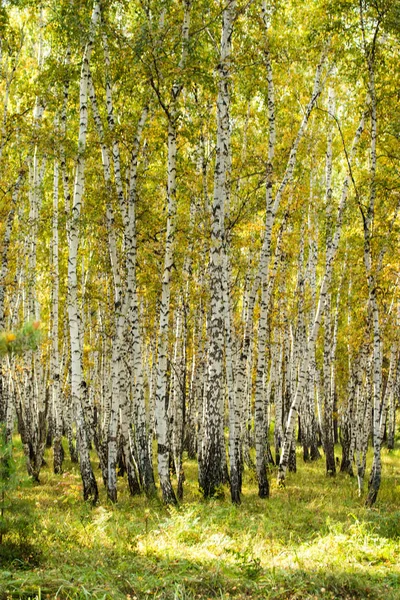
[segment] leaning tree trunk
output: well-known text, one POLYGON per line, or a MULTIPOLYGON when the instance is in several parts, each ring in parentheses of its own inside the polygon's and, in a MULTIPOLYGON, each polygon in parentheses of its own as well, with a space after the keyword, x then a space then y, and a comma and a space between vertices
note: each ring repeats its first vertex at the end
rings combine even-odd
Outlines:
MULTIPOLYGON (((271 250, 272 227, 285 189, 292 179, 296 160, 298 147, 303 136, 312 110, 321 92, 322 86, 321 82, 322 70, 325 59, 325 52, 317 68, 312 96, 308 104, 289 156, 284 176, 273 201, 272 194, 272 162, 274 154, 275 140, 275 123, 274 100, 272 80, 272 71, 267 51, 267 71, 269 86, 269 95, 268 104, 270 128, 267 176, 267 200, 266 225, 259 267, 255 282, 256 285, 262 284, 261 307, 258 334, 258 355, 256 393, 256 415, 255 419, 256 441, 256 454, 258 462, 257 472, 259 483, 259 493, 261 497, 268 496, 266 472, 265 467, 265 455, 263 439, 264 427, 262 416, 264 412, 262 404, 262 378, 264 370, 266 337, 268 325, 268 308, 265 298, 268 287, 268 273, 271 250)), ((263 17, 267 32, 268 30, 270 17, 264 2, 263 9, 263 17)), ((240 382, 241 369, 239 369, 238 376, 240 382)))
MULTIPOLYGON (((347 199, 350 180, 350 171, 345 176, 340 200, 334 234, 332 237, 332 242, 330 252, 326 257, 325 270, 321 284, 318 303, 314 321, 311 327, 308 343, 300 364, 298 382, 294 396, 291 405, 286 425, 285 436, 278 472, 278 485, 284 485, 286 472, 288 466, 294 431, 299 404, 305 388, 311 357, 315 351, 315 347, 323 310, 325 305, 326 296, 331 279, 335 255, 339 244, 342 226, 343 214, 347 199)), ((354 137, 352 150, 349 157, 349 170, 353 159, 358 142, 364 127, 364 115, 354 137)))

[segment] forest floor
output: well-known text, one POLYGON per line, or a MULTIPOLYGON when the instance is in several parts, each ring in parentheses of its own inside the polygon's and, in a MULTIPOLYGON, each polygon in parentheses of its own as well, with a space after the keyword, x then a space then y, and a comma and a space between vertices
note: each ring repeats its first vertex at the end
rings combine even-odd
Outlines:
POLYGON ((258 499, 254 475, 246 470, 242 504, 238 507, 231 505, 227 488, 224 497, 204 502, 198 490, 196 464, 186 460, 185 498, 179 508, 167 508, 157 499, 149 501, 142 497, 128 497, 125 481, 121 480, 118 506, 109 505, 99 477, 102 501, 94 508, 82 501, 80 476, 77 467, 66 461, 64 475, 56 476, 51 473, 51 451, 46 451, 47 466, 42 469, 40 484, 31 484, 23 474, 23 458, 17 445, 17 459, 21 483, 8 497, 5 516, 9 521, 9 530, 0 546, 0 600, 19 598, 35 600, 50 598, 112 600, 193 600, 198 599, 241 600, 245 598, 280 600, 331 599, 400 599, 400 450, 389 453, 383 449, 383 480, 376 507, 366 510, 362 498, 358 497, 356 480, 341 474, 329 479, 324 475, 324 461, 305 464, 298 455, 298 473, 289 475, 285 489, 276 488, 275 473, 271 472, 271 497, 268 501, 258 499))

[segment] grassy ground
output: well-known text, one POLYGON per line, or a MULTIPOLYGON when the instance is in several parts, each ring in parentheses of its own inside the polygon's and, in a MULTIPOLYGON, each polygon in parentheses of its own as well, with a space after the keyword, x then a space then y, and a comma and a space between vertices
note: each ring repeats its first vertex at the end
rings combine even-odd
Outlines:
MULTIPOLYGON (((82 502, 80 477, 77 468, 66 462, 66 473, 55 477, 48 466, 43 469, 40 486, 26 481, 9 497, 10 530, 0 547, 0 600, 13 598, 36 599, 139 599, 189 600, 215 598, 221 600, 260 599, 400 599, 400 453, 398 449, 390 454, 383 450, 384 479, 375 509, 366 509, 357 495, 357 482, 342 474, 333 479, 325 478, 323 461, 305 465, 299 457, 297 474, 289 475, 285 489, 276 489, 275 472, 271 474, 271 498, 266 502, 257 497, 254 475, 247 471, 242 505, 237 507, 230 505, 228 489, 225 498, 204 502, 198 493, 196 465, 188 461, 185 465, 187 479, 184 503, 178 509, 167 509, 156 499, 150 502, 142 498, 129 498, 122 480, 118 506, 110 506, 102 490, 100 504, 94 508, 82 502)), ((51 465, 51 453, 46 458, 51 465)))

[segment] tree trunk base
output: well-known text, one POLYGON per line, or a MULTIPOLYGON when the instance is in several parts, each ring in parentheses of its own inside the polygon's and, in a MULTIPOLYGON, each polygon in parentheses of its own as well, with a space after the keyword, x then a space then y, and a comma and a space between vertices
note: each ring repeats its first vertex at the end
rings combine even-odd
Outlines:
POLYGON ((262 481, 259 481, 258 488, 258 496, 263 499, 268 498, 270 494, 269 489, 269 485, 267 477, 264 475, 262 479, 262 481))
POLYGON ((127 469, 128 485, 130 494, 131 496, 135 496, 140 494, 141 493, 141 489, 134 466, 128 462, 127 469))
POLYGON ((288 466, 289 472, 293 472, 293 473, 297 472, 296 455, 296 448, 294 443, 292 443, 290 450, 288 466))
POLYGON ((62 467, 65 455, 61 440, 62 439, 55 439, 54 442, 53 455, 54 453, 53 462, 53 468, 54 474, 60 474, 63 472, 62 467))
POLYGON ((230 482, 230 486, 231 500, 233 504, 240 505, 241 503, 241 477, 239 471, 237 467, 231 465, 230 482))
POLYGON ((170 481, 166 480, 160 482, 161 492, 162 490, 162 496, 163 502, 167 505, 177 505, 178 503, 173 489, 170 481))
POLYGON ((181 501, 183 500, 183 484, 185 480, 185 475, 183 469, 180 469, 179 476, 178 474, 177 494, 178 500, 181 501))

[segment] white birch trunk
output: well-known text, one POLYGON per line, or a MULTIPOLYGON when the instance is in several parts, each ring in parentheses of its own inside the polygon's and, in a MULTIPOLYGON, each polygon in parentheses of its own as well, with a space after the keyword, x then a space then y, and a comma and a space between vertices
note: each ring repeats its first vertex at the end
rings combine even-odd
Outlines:
MULTIPOLYGON (((10 209, 7 216, 5 230, 1 245, 0 286, 0 332, 4 331, 6 326, 5 317, 5 302, 6 280, 9 268, 9 251, 12 231, 17 203, 21 186, 25 175, 25 169, 21 169, 12 191, 10 209)), ((8 385, 7 385, 5 365, 3 360, 0 356, 0 423, 5 422, 8 414, 11 414, 12 409, 8 405, 10 401, 10 396, 7 392, 8 385)), ((11 439, 12 433, 12 428, 6 427, 6 437, 11 439)))
POLYGON ((233 353, 233 338, 231 316, 230 285, 231 277, 228 254, 224 252, 223 279, 224 323, 225 331, 225 347, 226 377, 228 398, 229 420, 229 451, 231 499, 233 503, 239 504, 242 484, 240 448, 240 413, 234 386, 233 353))
POLYGON ((60 376, 59 339, 59 232, 58 228, 59 214, 59 163, 57 158, 54 162, 53 191, 53 208, 52 231, 52 255, 51 259, 52 271, 52 327, 51 382, 52 411, 54 422, 54 435, 53 448, 54 452, 53 467, 54 473, 59 474, 62 472, 62 466, 64 455, 62 443, 62 434, 63 428, 61 399, 60 376))
POLYGON ((363 2, 360 2, 360 20, 366 57, 367 61, 369 78, 368 85, 371 115, 370 172, 370 183, 369 202, 366 212, 360 207, 363 219, 364 241, 364 261, 368 285, 373 334, 373 446, 374 458, 369 483, 369 490, 366 502, 366 506, 372 506, 376 501, 381 481, 381 433, 380 422, 382 407, 382 346, 380 320, 377 296, 377 284, 375 275, 373 271, 371 239, 375 213, 377 160, 377 103, 375 87, 375 50, 376 38, 374 37, 371 48, 367 48, 363 6, 363 2))
POLYGON ((169 469, 169 448, 167 410, 166 404, 167 398, 167 361, 170 303, 170 289, 171 273, 173 265, 173 257, 176 215, 176 132, 175 123, 169 122, 168 131, 168 209, 166 242, 163 274, 158 343, 157 378, 156 401, 155 408, 158 451, 158 473, 164 502, 168 504, 177 502, 170 480, 169 469))
MULTIPOLYGON (((112 203, 112 189, 110 159, 108 148, 104 140, 104 133, 103 126, 99 112, 92 80, 89 72, 88 87, 88 92, 92 105, 94 121, 101 143, 102 163, 106 190, 108 198, 106 204, 106 218, 109 253, 114 285, 113 305, 114 309, 114 331, 112 343, 112 389, 109 424, 107 436, 107 492, 109 499, 113 502, 117 502, 117 477, 116 473, 118 445, 118 429, 122 404, 122 396, 126 388, 126 376, 122 353, 122 345, 125 328, 126 306, 123 302, 122 293, 122 286, 115 228, 115 221, 112 203)), ((107 97, 107 111, 112 111, 111 99, 107 97)))
MULTIPOLYGON (((167 399, 167 363, 171 284, 171 273, 173 268, 176 221, 176 169, 177 147, 177 102, 183 87, 181 83, 175 82, 172 87, 171 94, 171 104, 167 115, 168 121, 168 170, 167 192, 168 210, 166 239, 162 285, 158 342, 156 405, 155 406, 158 452, 158 472, 163 499, 166 504, 176 504, 176 498, 170 481, 169 468, 169 447, 167 409, 166 405, 167 399)), ((182 28, 182 53, 179 67, 180 71, 184 68, 186 61, 189 36, 190 10, 191 5, 190 1, 186 0, 184 7, 184 18, 182 28)))
POLYGON ((129 306, 128 319, 130 334, 128 342, 132 349, 132 353, 134 380, 134 392, 136 409, 135 432, 139 473, 144 490, 147 496, 152 496, 155 492, 155 486, 152 460, 151 443, 152 443, 146 411, 145 396, 145 387, 143 370, 142 341, 142 334, 140 326, 140 319, 136 277, 136 256, 137 250, 136 223, 137 180, 138 158, 141 138, 148 112, 147 106, 142 112, 138 125, 131 158, 129 191, 127 213, 128 217, 125 229, 126 262, 127 276, 127 288, 126 292, 128 296, 127 302, 129 306))
POLYGON ((224 321, 223 277, 223 263, 224 215, 227 187, 227 170, 229 166, 229 107, 230 103, 229 80, 233 26, 236 4, 234 0, 224 9, 222 17, 223 21, 218 70, 219 74, 217 105, 217 131, 216 154, 214 177, 214 191, 212 211, 210 262, 209 266, 210 278, 210 318, 208 326, 209 347, 208 356, 207 392, 205 399, 201 457, 199 464, 199 485, 205 497, 212 497, 225 480, 225 451, 223 439, 223 415, 220 410, 224 406, 223 371, 224 321))
POLYGON ((83 378, 82 365, 81 319, 78 298, 78 258, 80 219, 84 189, 85 152, 88 122, 88 100, 89 66, 94 40, 95 27, 100 18, 100 4, 95 1, 92 15, 89 36, 85 49, 82 62, 79 97, 80 96, 78 151, 74 182, 73 197, 70 219, 68 225, 68 243, 69 247, 68 268, 68 310, 71 350, 71 393, 76 418, 78 447, 84 498, 96 502, 98 497, 97 485, 90 462, 88 429, 83 409, 83 396, 86 386, 83 378))
MULTIPOLYGON (((331 316, 332 305, 331 298, 331 292, 328 286, 326 297, 324 315, 325 315, 324 332, 323 388, 324 389, 323 426, 323 442, 326 461, 326 474, 333 476, 336 474, 336 469, 334 451, 333 410, 333 391, 331 385, 332 356, 331 349, 332 339, 331 316)), ((332 146, 333 138, 332 131, 333 127, 331 118, 329 124, 327 145, 326 162, 325 200, 326 204, 326 258, 330 255, 332 247, 333 224, 332 213, 332 146)), ((335 94, 331 86, 328 93, 328 109, 329 117, 335 117, 335 94)))

